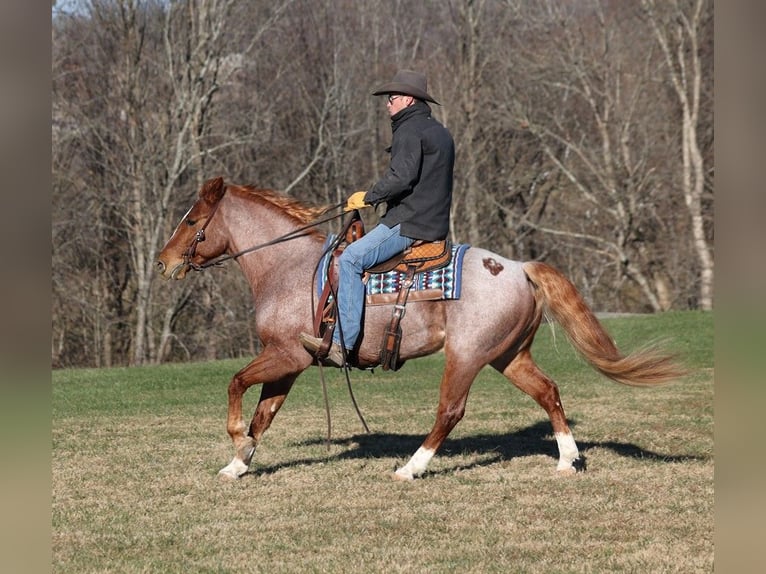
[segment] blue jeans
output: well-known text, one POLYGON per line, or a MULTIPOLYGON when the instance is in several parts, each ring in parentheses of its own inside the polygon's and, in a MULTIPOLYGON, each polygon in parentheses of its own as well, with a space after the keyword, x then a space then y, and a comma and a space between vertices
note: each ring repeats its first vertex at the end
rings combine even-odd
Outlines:
POLYGON ((365 301, 365 287, 362 281, 362 275, 365 270, 389 259, 408 248, 415 240, 400 235, 400 225, 390 228, 383 224, 379 224, 369 232, 346 247, 339 259, 339 284, 337 298, 339 324, 333 334, 333 341, 341 344, 347 349, 353 349, 360 332, 362 313, 365 301))

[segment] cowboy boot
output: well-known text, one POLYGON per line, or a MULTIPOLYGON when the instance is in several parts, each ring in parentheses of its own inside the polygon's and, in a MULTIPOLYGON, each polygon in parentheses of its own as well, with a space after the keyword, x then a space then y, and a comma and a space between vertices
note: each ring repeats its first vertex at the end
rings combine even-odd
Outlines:
POLYGON ((321 361, 326 364, 341 368, 345 365, 345 356, 344 351, 340 344, 333 341, 326 357, 317 357, 317 353, 322 343, 322 339, 317 337, 312 336, 306 333, 301 333, 299 338, 304 348, 321 361))

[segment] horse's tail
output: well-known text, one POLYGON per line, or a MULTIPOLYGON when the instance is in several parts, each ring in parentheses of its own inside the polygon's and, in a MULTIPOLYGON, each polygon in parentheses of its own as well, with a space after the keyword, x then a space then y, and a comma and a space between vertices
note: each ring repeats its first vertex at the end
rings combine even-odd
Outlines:
POLYGON ((545 309, 563 328, 574 347, 594 368, 607 377, 622 384, 637 386, 649 386, 669 382, 685 375, 686 371, 672 356, 661 353, 654 347, 647 347, 626 356, 622 355, 605 329, 588 306, 574 285, 561 273, 549 265, 539 262, 528 262, 523 265, 525 273, 535 288, 535 298, 538 305, 544 305, 545 309))

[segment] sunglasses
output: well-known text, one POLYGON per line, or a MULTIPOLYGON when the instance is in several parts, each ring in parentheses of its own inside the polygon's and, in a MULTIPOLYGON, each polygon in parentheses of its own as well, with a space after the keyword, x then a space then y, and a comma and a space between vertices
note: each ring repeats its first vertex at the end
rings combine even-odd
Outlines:
POLYGON ((389 104, 393 104, 394 100, 395 100, 398 98, 405 97, 402 95, 389 95, 387 99, 387 100, 389 104))

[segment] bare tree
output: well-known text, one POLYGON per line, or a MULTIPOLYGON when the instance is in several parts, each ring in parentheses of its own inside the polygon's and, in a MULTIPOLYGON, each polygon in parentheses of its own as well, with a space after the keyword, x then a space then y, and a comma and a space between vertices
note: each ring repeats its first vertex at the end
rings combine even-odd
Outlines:
POLYGON ((480 88, 483 84, 484 59, 481 38, 481 21, 485 0, 456 1, 451 4, 458 48, 456 65, 457 77, 457 99, 452 104, 459 108, 460 119, 456 124, 456 153, 460 158, 460 164, 456 174, 456 186, 460 191, 457 203, 463 207, 466 220, 466 239, 469 243, 478 244, 482 242, 482 201, 485 196, 481 192, 479 172, 488 142, 478 137, 481 126, 479 116, 482 103, 480 88))
POLYGON ((454 134, 457 152, 451 237, 519 259, 545 259, 566 271, 600 309, 649 310, 708 307, 713 274, 712 195, 712 2, 708 0, 626 3, 617 0, 527 1, 452 0, 448 2, 268 0, 84 0, 71 12, 53 12, 53 358, 55 365, 110 365, 250 355, 259 347, 250 327, 254 310, 240 274, 224 266, 181 282, 159 284, 154 272, 154 256, 206 178, 219 174, 232 181, 285 191, 310 203, 338 203, 353 191, 370 186, 387 167, 391 119, 371 90, 403 67, 427 72, 430 91, 443 103, 432 111, 454 134))
POLYGON ((536 86, 528 87, 522 98, 514 98, 509 108, 538 140, 541 148, 558 171, 564 175, 568 184, 557 192, 556 199, 564 210, 544 221, 530 221, 526 223, 578 249, 611 259, 614 272, 610 288, 629 300, 623 280, 627 280, 638 288, 644 301, 654 311, 669 308, 670 302, 663 292, 667 271, 652 263, 657 257, 652 239, 662 227, 653 209, 655 184, 650 125, 659 102, 651 89, 654 57, 650 44, 643 42, 635 13, 601 0, 591 2, 571 4, 552 1, 539 3, 537 15, 526 20, 534 25, 524 39, 534 34, 538 37, 530 43, 519 43, 514 46, 530 65, 530 76, 536 79, 536 86))
MULTIPOLYGON (((158 294, 154 279, 155 255, 178 216, 174 192, 186 184, 196 191, 208 157, 226 148, 248 142, 248 137, 221 138, 212 133, 211 114, 217 102, 215 96, 225 79, 221 72, 232 73, 237 67, 224 68, 230 48, 227 42, 227 26, 234 0, 192 0, 167 6, 160 2, 140 2, 135 0, 93 1, 88 4, 88 14, 80 17, 80 26, 90 34, 75 63, 78 82, 67 82, 82 86, 88 97, 81 100, 68 90, 61 101, 69 107, 61 115, 76 121, 78 138, 88 155, 86 167, 92 173, 88 185, 102 185, 103 201, 118 220, 115 224, 128 255, 127 259, 130 272, 128 317, 121 318, 132 326, 130 363, 162 360, 177 312, 188 301, 190 285, 158 294), (154 324, 157 296, 161 302, 159 330, 154 324)), ((270 26, 284 4, 271 7, 261 25, 270 26)), ((262 31, 255 30, 253 37, 257 39, 262 31)))
POLYGON ((700 129, 703 119, 700 112, 705 71, 702 61, 701 35, 704 26, 708 25, 713 3, 708 0, 675 0, 658 4, 653 0, 641 0, 657 42, 662 52, 665 68, 678 102, 681 117, 680 136, 682 162, 681 187, 690 218, 694 248, 700 265, 700 308, 712 310, 714 266, 713 256, 707 233, 703 200, 706 189, 706 172, 704 156, 700 146, 700 129))

